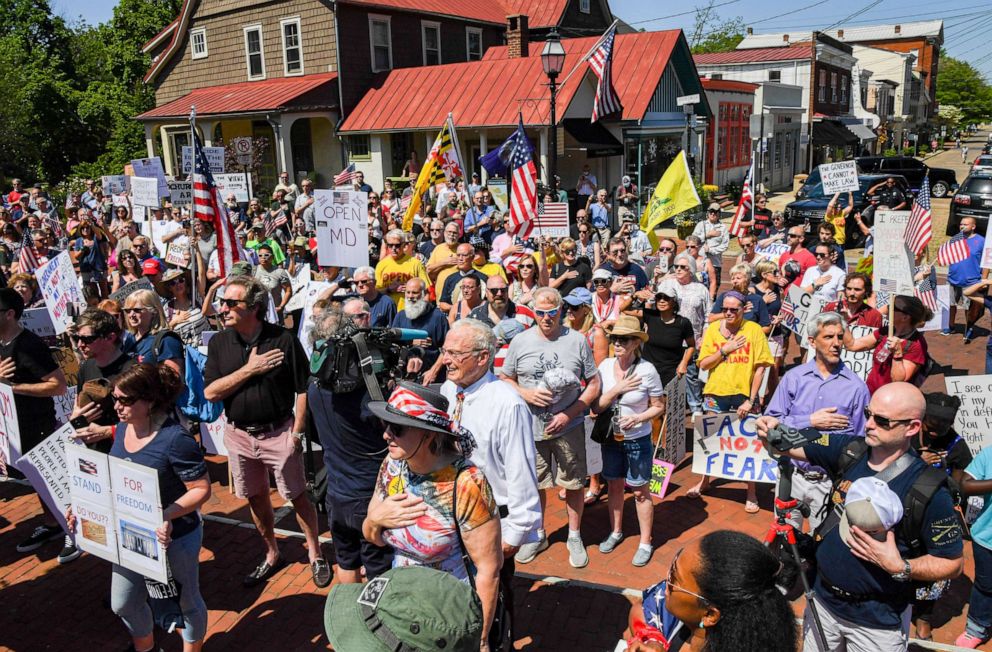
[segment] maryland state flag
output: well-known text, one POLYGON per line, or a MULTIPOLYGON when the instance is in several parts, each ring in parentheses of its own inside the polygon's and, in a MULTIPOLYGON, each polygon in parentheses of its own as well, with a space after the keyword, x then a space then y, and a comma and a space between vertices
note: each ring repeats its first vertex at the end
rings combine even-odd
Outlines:
POLYGON ((658 249, 658 242, 654 230, 661 223, 677 214, 702 204, 691 177, 684 151, 680 151, 664 173, 657 185, 653 195, 640 220, 640 227, 648 236, 654 250, 658 249))
POLYGON ((419 173, 409 205, 404 216, 402 228, 407 231, 412 230, 415 215, 420 211, 422 198, 429 189, 444 181, 452 181, 457 178, 464 178, 464 166, 461 160, 457 136, 450 112, 446 121, 438 135, 419 173))

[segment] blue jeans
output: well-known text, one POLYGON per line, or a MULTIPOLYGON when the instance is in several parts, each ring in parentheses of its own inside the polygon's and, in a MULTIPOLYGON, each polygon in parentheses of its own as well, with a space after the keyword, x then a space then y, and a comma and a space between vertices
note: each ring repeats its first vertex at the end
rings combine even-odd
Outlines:
POLYGON ((699 378, 699 370, 696 360, 691 360, 687 367, 686 380, 686 391, 687 401, 691 412, 702 412, 702 385, 699 378))
POLYGON ((650 433, 637 438, 618 442, 610 438, 602 445, 603 467, 602 475, 607 480, 615 480, 624 479, 629 487, 641 487, 650 481, 653 462, 653 446, 650 433))
POLYGON ((992 551, 973 541, 973 551, 975 566, 975 574, 969 602, 966 632, 971 635, 983 639, 988 639, 992 633, 992 551))
MULTIPOLYGON (((202 522, 195 530, 171 542, 167 549, 168 562, 174 579, 181 587, 180 603, 185 623, 182 635, 185 642, 191 643, 203 640, 207 629, 207 608, 199 590, 199 554, 202 542, 203 529, 202 522)), ((139 638, 151 635, 154 629, 153 615, 150 607, 144 577, 136 572, 116 564, 112 566, 111 608, 124 622, 132 637, 139 638)))

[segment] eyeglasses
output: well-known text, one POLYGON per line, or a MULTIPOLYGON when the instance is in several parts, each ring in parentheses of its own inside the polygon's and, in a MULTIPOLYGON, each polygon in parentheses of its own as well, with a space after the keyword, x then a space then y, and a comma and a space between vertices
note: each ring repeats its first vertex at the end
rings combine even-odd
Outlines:
POLYGON ((864 409, 864 416, 866 420, 874 419, 877 426, 885 430, 889 430, 898 425, 911 423, 914 419, 894 419, 878 415, 874 413, 866 406, 864 409))
POLYGON ((459 363, 466 359, 469 355, 483 351, 484 349, 475 348, 465 351, 455 351, 441 347, 440 352, 443 357, 447 357, 459 363))
POLYGON ((542 319, 546 317, 554 318, 560 313, 560 308, 554 308, 556 309, 546 310, 534 309, 533 311, 535 315, 538 319, 542 319))
POLYGON ((142 307, 134 307, 130 308, 123 308, 123 312, 127 314, 140 313, 151 310, 150 308, 142 307))
POLYGON ((354 280, 355 284, 360 286, 363 285, 369 285, 374 283, 375 282, 371 279, 362 279, 358 280, 354 280))
POLYGON ((666 583, 668 589, 685 593, 697 598, 704 603, 711 604, 710 600, 698 594, 681 587, 675 583, 676 565, 682 551, 680 550, 675 556, 672 562, 666 583))
POLYGON ((830 253, 816 253, 815 255, 816 259, 823 259, 829 257, 830 253))
POLYGON ((722 312, 730 314, 736 314, 742 311, 740 307, 735 308, 729 307, 723 307, 722 312))
POLYGON ((185 278, 180 276, 180 277, 175 278, 170 281, 169 284, 171 286, 183 284, 185 283, 185 278))
POLYGON ((788 233, 787 236, 789 238, 801 238, 802 236, 802 234, 798 234, 788 233))
POLYGON ((508 287, 498 287, 496 288, 487 288, 488 292, 495 295, 504 294, 508 293, 508 287))
POLYGON ((594 285, 607 285, 611 284, 611 279, 594 279, 593 282, 594 285))
POLYGON ((219 300, 220 303, 230 309, 237 307, 239 303, 244 303, 247 305, 245 301, 241 299, 230 299, 224 298, 219 300))
POLYGON ((661 252, 670 253, 675 251, 675 249, 670 247, 660 247, 659 250, 661 252))
POLYGON ((615 336, 610 336, 609 340, 611 344, 618 344, 625 345, 629 343, 633 340, 638 339, 634 336, 614 335, 615 336))
POLYGON ((76 335, 71 338, 83 344, 89 345, 93 343, 104 336, 95 334, 93 335, 76 335))
POLYGON ((118 403, 126 407, 129 407, 135 404, 140 399, 136 397, 125 396, 114 394, 113 397, 114 404, 118 403))

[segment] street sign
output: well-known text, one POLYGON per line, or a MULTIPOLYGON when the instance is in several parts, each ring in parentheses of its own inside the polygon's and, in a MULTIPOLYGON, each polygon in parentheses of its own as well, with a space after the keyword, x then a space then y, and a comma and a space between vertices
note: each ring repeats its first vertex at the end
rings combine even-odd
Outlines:
POLYGON ((700 102, 700 94, 694 94, 690 95, 681 96, 677 97, 676 102, 677 106, 683 106, 687 104, 695 104, 700 102))
POLYGON ((252 159, 252 137, 238 137, 232 139, 231 142, 234 149, 237 160, 240 165, 245 166, 251 165, 252 159))

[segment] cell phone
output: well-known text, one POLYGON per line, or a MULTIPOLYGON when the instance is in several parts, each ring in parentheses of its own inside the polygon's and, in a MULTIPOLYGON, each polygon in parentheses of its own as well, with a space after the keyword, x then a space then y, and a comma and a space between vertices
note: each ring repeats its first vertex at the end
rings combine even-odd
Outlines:
POLYGON ((82 429, 89 425, 88 419, 82 416, 78 416, 70 421, 70 425, 77 429, 82 429))

